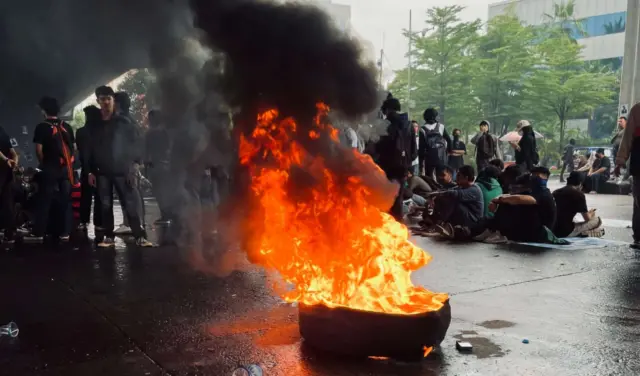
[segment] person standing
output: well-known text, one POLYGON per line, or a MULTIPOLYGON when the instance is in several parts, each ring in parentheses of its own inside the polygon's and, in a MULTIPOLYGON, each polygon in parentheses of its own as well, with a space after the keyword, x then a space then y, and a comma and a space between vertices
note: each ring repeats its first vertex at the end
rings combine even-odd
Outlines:
POLYGON ((412 122, 412 129, 415 137, 417 150, 418 150, 418 156, 413 160, 412 165, 412 174, 418 176, 422 173, 424 165, 424 148, 426 140, 425 135, 425 131, 422 129, 417 121, 413 120, 412 122))
POLYGON ((95 188, 89 184, 89 175, 90 171, 89 160, 89 151, 92 134, 101 121, 101 114, 100 109, 94 106, 88 106, 83 109, 85 116, 85 125, 76 131, 76 141, 81 167, 80 179, 81 183, 80 220, 79 230, 86 230, 91 216, 91 208, 93 204, 93 223, 97 231, 102 228, 100 200, 95 188))
POLYGON ((574 154, 574 150, 576 142, 575 139, 570 139, 569 143, 565 146, 563 155, 562 160, 562 167, 560 175, 560 182, 565 182, 564 177, 565 169, 570 173, 573 172, 574 166, 574 162, 573 158, 574 154))
POLYGON ((0 229, 4 229, 4 236, 3 241, 6 243, 13 243, 15 240, 16 226, 16 217, 14 205, 13 172, 17 166, 19 161, 19 157, 16 151, 12 145, 9 137, 2 127, 0 127, 0 229))
POLYGON ((454 178, 456 180, 457 170, 464 165, 464 156, 466 153, 466 147, 465 143, 461 139, 461 129, 454 129, 452 142, 449 154, 449 159, 448 164, 454 172, 454 178))
POLYGON ((114 90, 107 86, 100 86, 95 92, 101 111, 101 123, 92 139, 89 160, 90 168, 89 183, 97 187, 102 206, 102 221, 105 233, 105 237, 98 242, 98 248, 110 248, 115 246, 114 236, 113 194, 115 189, 119 199, 124 205, 125 214, 128 218, 137 245, 143 247, 150 247, 154 245, 147 240, 138 211, 140 197, 137 192, 136 182, 139 165, 135 162, 141 159, 139 155, 141 147, 137 129, 128 119, 115 113, 114 102, 114 90))
POLYGON ((521 139, 517 142, 510 142, 515 151, 515 156, 516 164, 522 166, 527 171, 531 171, 539 162, 539 156, 535 137, 535 133, 529 121, 525 120, 522 120, 517 123, 516 131, 521 135, 521 139))
POLYGON ((72 220, 71 186, 74 182, 73 165, 73 158, 75 138, 72 128, 65 122, 59 119, 60 106, 55 98, 45 96, 40 100, 39 105, 45 120, 36 126, 33 141, 36 146, 36 153, 41 171, 41 181, 39 195, 40 200, 37 209, 33 231, 29 238, 31 242, 42 242, 48 227, 52 204, 57 195, 59 204, 61 219, 55 222, 60 224, 59 237, 61 241, 68 241, 71 228, 72 220))
POLYGON ((384 171, 388 179, 399 184, 398 191, 392 207, 390 213, 397 221, 402 221, 403 215, 403 195, 402 195, 406 180, 412 164, 418 154, 415 137, 410 125, 407 113, 401 113, 401 106, 399 100, 390 96, 382 105, 382 112, 390 123, 387 129, 387 134, 381 137, 376 146, 376 151, 381 169, 384 171))
POLYGON ((635 249, 640 249, 640 104, 635 104, 630 111, 629 120, 625 127, 618 152, 616 156, 616 166, 614 172, 615 176, 619 176, 621 168, 625 167, 629 160, 629 171, 631 176, 633 176, 632 184, 633 204, 633 211, 632 224, 634 243, 630 246, 635 249))
POLYGON ((489 165, 490 161, 497 159, 502 160, 502 154, 499 145, 499 141, 498 137, 489 133, 490 127, 490 123, 484 119, 479 125, 479 132, 471 139, 471 143, 475 145, 476 163, 479 172, 489 165))
POLYGON ((627 125, 627 119, 625 116, 621 116, 618 120, 618 127, 614 136, 611 141, 611 143, 613 147, 613 155, 616 156, 620 147, 620 146, 625 129, 627 125))
POLYGON ((169 135, 162 118, 162 114, 159 110, 154 110, 149 112, 148 116, 150 129, 146 134, 145 141, 146 164, 153 191, 157 201, 161 216, 155 223, 158 224, 169 224, 174 218, 173 211, 171 207, 171 195, 169 182, 171 178, 171 172, 170 167, 171 143, 169 135))
POLYGON ((444 125, 438 122, 438 112, 433 108, 427 108, 422 115, 426 123, 422 126, 425 132, 424 158, 425 162, 425 175, 433 178, 437 167, 441 165, 447 165, 447 161, 448 153, 451 149, 452 141, 444 125))

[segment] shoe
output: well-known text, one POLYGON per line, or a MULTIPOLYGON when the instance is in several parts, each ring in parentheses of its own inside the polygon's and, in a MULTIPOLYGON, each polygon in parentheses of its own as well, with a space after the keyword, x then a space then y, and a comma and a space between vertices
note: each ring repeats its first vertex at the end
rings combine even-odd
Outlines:
POLYGON ((631 248, 636 250, 640 250, 640 241, 633 241, 635 242, 631 244, 630 247, 631 248))
POLYGON ((42 236, 36 236, 32 234, 30 234, 24 237, 24 239, 25 243, 36 244, 42 244, 44 241, 44 237, 42 236))
POLYGON ((70 236, 68 235, 64 235, 59 237, 59 240, 63 242, 69 242, 70 238, 70 236))
POLYGON ((415 235, 418 235, 426 237, 437 237, 441 235, 441 234, 436 227, 437 226, 429 226, 431 227, 423 228, 414 232, 415 235))
POLYGON ((167 225, 171 224, 171 220, 170 219, 160 218, 155 221, 154 222, 155 225, 167 225))
POLYGON ((119 235, 130 234, 132 231, 130 227, 124 225, 120 225, 114 232, 114 234, 119 235))
POLYGON ((17 234, 24 236, 28 236, 30 234, 30 230, 28 228, 24 227, 21 227, 16 230, 17 234))
POLYGON ((500 232, 496 232, 494 233, 484 240, 485 243, 490 244, 504 244, 508 242, 508 240, 506 237, 502 236, 500 232))
POLYGON ((143 237, 136 239, 136 245, 140 247, 147 248, 154 247, 155 245, 144 237, 143 237))
POLYGON ((482 233, 472 238, 474 241, 483 242, 492 235, 494 234, 491 230, 487 229, 485 229, 482 233))
POLYGON ((113 248, 115 247, 115 243, 113 238, 107 237, 106 237, 96 245, 100 248, 113 248))
POLYGON ((453 239, 454 237, 454 230, 453 226, 449 223, 442 223, 444 224, 434 226, 437 232, 438 232, 441 237, 448 239, 453 239))
POLYGON ((83 231, 87 230, 87 224, 84 223, 80 223, 77 228, 79 231, 83 231))

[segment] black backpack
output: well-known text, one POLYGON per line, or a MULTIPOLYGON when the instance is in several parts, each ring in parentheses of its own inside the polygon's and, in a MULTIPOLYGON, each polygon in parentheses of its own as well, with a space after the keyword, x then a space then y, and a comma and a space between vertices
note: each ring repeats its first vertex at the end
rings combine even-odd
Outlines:
POLYGON ((447 143, 443 135, 439 130, 442 125, 438 123, 434 129, 430 130, 424 127, 426 143, 425 141, 425 158, 428 163, 435 161, 439 161, 446 164, 447 154, 447 143))

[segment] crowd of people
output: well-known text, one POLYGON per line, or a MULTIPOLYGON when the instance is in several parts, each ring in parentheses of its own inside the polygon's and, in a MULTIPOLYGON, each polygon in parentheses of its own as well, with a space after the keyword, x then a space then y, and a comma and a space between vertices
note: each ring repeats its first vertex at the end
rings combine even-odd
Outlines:
POLYGON ((419 234, 462 240, 472 240, 493 243, 501 243, 509 241, 524 242, 564 243, 563 238, 582 236, 602 236, 601 221, 587 206, 584 186, 598 184, 608 177, 610 163, 602 150, 597 150, 595 160, 587 172, 571 171, 566 186, 552 193, 547 187, 550 171, 540 164, 535 133, 531 124, 525 120, 518 122, 516 130, 520 135, 519 140, 509 142, 515 156, 515 163, 505 168, 499 137, 490 133, 490 122, 480 121, 478 133, 469 140, 475 147, 474 157, 476 168, 463 162, 468 150, 462 138, 462 132, 455 128, 450 134, 445 126, 438 121, 438 112, 432 108, 425 109, 423 125, 410 120, 407 114, 402 112, 400 102, 390 95, 380 110, 389 123, 387 132, 372 149, 371 156, 391 180, 399 183, 400 189, 390 213, 399 221, 418 219, 421 226, 419 234), (575 215, 581 215, 584 222, 574 222, 575 215))
POLYGON ((0 128, 0 226, 4 231, 3 242, 13 243, 19 233, 28 243, 42 243, 47 239, 68 242, 73 233, 85 233, 92 217, 98 248, 110 248, 115 246, 115 235, 132 234, 138 247, 151 247, 155 245, 147 239, 143 189, 148 180, 143 176, 142 171, 149 177, 161 214, 155 224, 169 224, 178 218, 170 185, 171 176, 170 164, 171 142, 167 129, 163 126, 162 115, 158 110, 148 113, 149 129, 145 131, 130 114, 130 100, 127 93, 114 91, 110 86, 100 86, 95 91, 97 105, 84 108, 86 124, 75 132, 70 125, 59 118, 60 106, 55 98, 43 97, 38 104, 44 120, 36 126, 33 137, 34 149, 39 163, 37 169, 19 169, 19 156, 5 131, 0 128), (124 221, 116 231, 114 220, 114 194, 119 199, 124 221))
MULTIPOLYGON (((388 123, 387 132, 372 144, 364 142, 352 126, 344 130, 342 140, 346 146, 370 154, 391 181, 397 182, 400 188, 389 213, 399 221, 417 219, 421 225, 419 234, 455 239, 500 243, 508 241, 527 242, 563 242, 563 238, 579 236, 602 236, 602 221, 587 206, 585 195, 609 179, 612 164, 602 148, 582 158, 574 171, 574 139, 567 145, 563 159, 570 172, 566 186, 552 193, 546 186, 551 172, 540 163, 533 126, 525 119, 517 123, 518 140, 509 141, 516 163, 505 166, 500 138, 490 132, 491 124, 484 120, 479 123, 477 132, 472 138, 474 167, 464 163, 468 150, 460 129, 449 130, 439 120, 439 113, 431 107, 423 112, 423 122, 412 120, 401 109, 400 101, 390 95, 382 104, 381 113, 388 123), (578 215, 584 221, 574 222, 578 215)), ((145 133, 129 112, 130 102, 127 93, 117 93, 107 85, 95 90, 98 106, 85 107, 86 124, 76 132, 59 117, 60 107, 56 99, 44 96, 39 103, 44 120, 35 127, 33 143, 40 167, 26 170, 19 168, 19 156, 6 133, 0 127, 0 226, 4 231, 3 241, 12 243, 19 232, 30 242, 43 242, 47 237, 67 243, 74 230, 86 231, 92 216, 98 248, 114 247, 114 237, 120 233, 131 233, 139 247, 154 246, 147 238, 143 196, 144 170, 149 179, 162 216, 156 223, 166 224, 177 219, 172 187, 165 183, 171 179, 171 138, 159 111, 148 112, 149 128, 145 133), (114 194, 118 197, 125 222, 116 231, 114 220, 114 194)), ((612 141, 617 148, 617 170, 626 164, 630 154, 633 175, 633 136, 626 135, 638 127, 628 127, 626 118, 620 118, 620 131, 612 141)), ((634 205, 634 227, 640 228, 640 210, 634 205)), ((203 174, 211 181, 216 173, 212 167, 203 174)), ((203 191, 203 199, 212 195, 203 191)), ((634 184, 634 195, 640 192, 634 184)))

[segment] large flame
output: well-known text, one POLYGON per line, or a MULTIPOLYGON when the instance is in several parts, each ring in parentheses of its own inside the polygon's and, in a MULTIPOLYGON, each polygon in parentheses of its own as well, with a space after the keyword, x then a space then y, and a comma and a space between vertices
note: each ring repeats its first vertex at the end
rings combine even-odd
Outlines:
POLYGON ((399 314, 413 314, 439 310, 448 298, 447 294, 433 293, 422 287, 414 286, 410 279, 411 273, 429 263, 432 257, 410 242, 407 228, 384 212, 391 200, 378 200, 375 191, 364 183, 367 175, 376 177, 388 184, 382 172, 368 156, 361 155, 353 150, 335 149, 347 156, 344 163, 355 163, 359 176, 345 176, 332 170, 327 159, 310 151, 317 142, 338 143, 338 130, 325 123, 328 107, 318 103, 318 113, 311 127, 300 127, 292 117, 282 119, 277 110, 272 109, 259 115, 257 125, 251 134, 240 138, 240 162, 250 170, 252 199, 260 209, 249 215, 249 228, 255 238, 248 246, 252 261, 277 270, 286 281, 293 285, 295 289, 283 295, 286 301, 315 305, 321 304, 330 307, 346 307, 358 310, 399 314), (298 182, 298 177, 304 177, 305 183, 298 182))

